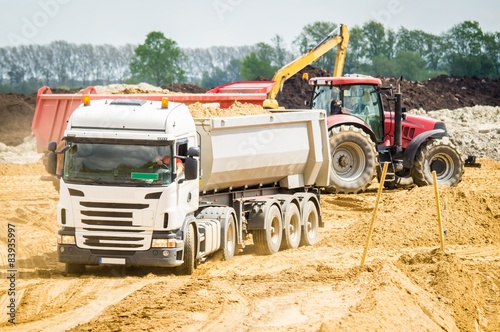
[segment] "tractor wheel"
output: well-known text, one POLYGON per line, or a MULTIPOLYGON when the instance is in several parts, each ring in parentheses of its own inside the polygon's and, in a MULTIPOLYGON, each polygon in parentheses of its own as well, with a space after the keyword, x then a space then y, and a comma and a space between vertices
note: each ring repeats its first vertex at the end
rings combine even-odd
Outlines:
POLYGON ((330 173, 330 185, 325 189, 329 193, 337 193, 356 194, 365 191, 374 177, 377 163, 377 153, 375 144, 371 139, 368 134, 361 129, 353 126, 344 126, 334 127, 330 134, 330 142, 332 161, 330 173))
POLYGON ((176 268, 176 275, 190 275, 194 272, 196 265, 196 258, 195 233, 194 228, 192 223, 187 228, 184 243, 184 263, 176 268))
POLYGON ((439 185, 454 186, 460 182, 464 171, 464 164, 462 156, 454 145, 450 141, 448 137, 443 137, 442 139, 436 140, 430 140, 420 146, 417 152, 412 170, 412 176, 414 183, 420 186, 425 186, 433 183, 432 171, 436 171, 436 177, 439 185))

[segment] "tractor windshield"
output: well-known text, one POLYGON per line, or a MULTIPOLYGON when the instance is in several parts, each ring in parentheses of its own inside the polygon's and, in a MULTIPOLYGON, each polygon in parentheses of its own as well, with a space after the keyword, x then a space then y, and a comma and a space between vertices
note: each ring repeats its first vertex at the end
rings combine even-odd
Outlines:
POLYGON ((367 123, 374 133, 378 140, 382 140, 383 136, 383 111, 377 87, 373 85, 345 85, 339 86, 321 85, 317 85, 313 96, 312 105, 312 109, 322 109, 326 110, 329 116, 341 113, 355 116, 367 123))
POLYGON ((63 179, 67 182, 89 184, 106 184, 143 186, 156 185, 165 185, 172 182, 172 164, 170 156, 172 155, 172 146, 150 146, 130 144, 102 144, 82 142, 71 142, 69 147, 65 153, 63 179))

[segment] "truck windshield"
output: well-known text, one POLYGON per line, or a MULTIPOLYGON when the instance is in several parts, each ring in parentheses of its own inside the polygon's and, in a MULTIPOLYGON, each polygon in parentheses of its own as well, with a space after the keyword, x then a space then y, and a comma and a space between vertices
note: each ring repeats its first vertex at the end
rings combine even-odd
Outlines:
POLYGON ((140 145, 108 144, 82 143, 72 142, 65 153, 63 174, 63 178, 66 182, 92 184, 133 185, 138 186, 161 185, 167 185, 171 183, 173 178, 172 173, 172 146, 146 146, 140 145))

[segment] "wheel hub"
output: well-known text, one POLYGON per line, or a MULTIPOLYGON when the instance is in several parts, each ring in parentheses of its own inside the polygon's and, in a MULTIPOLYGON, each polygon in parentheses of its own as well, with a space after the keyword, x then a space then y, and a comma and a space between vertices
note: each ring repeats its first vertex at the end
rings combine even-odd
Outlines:
POLYGON ((438 175, 443 173, 446 169, 446 164, 443 160, 439 159, 436 159, 432 161, 430 167, 431 171, 435 171, 438 175))
POLYGON ((350 159, 348 155, 343 154, 339 156, 338 160, 338 164, 341 168, 345 168, 349 166, 350 164, 350 159))

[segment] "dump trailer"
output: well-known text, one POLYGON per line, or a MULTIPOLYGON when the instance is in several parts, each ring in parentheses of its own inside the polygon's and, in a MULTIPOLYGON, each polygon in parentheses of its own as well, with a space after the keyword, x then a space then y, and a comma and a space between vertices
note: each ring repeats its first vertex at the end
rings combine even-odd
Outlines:
MULTIPOLYGON (((116 95, 102 98, 97 95, 84 95, 82 104, 72 111, 60 143, 56 141, 48 143, 47 170, 59 178, 60 197, 57 209, 57 219, 60 226, 57 246, 59 261, 65 263, 67 273, 83 274, 86 265, 150 266, 175 268, 178 274, 188 275, 211 254, 221 251, 223 259, 230 260, 252 240, 258 254, 273 254, 280 250, 313 244, 317 241, 318 227, 322 226, 318 187, 329 184, 330 156, 325 112, 320 110, 288 111, 256 115, 194 119, 186 104, 171 101, 158 95, 144 95, 139 98, 128 95, 116 95)), ((35 111, 50 114, 57 112, 46 105, 35 111)), ((64 95, 52 95, 53 102, 64 97, 64 95)))

